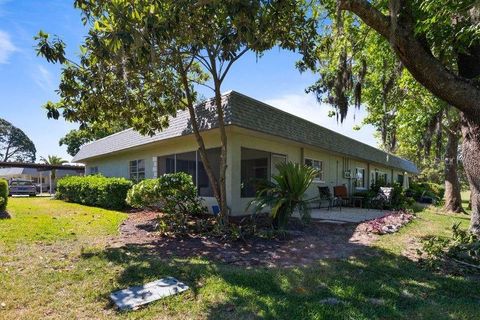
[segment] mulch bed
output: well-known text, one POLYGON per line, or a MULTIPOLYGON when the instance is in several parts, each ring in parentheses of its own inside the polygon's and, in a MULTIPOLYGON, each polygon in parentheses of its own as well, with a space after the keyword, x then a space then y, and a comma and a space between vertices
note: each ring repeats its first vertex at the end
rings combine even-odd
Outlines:
POLYGON ((347 258, 351 256, 365 255, 367 251, 367 245, 377 237, 373 234, 360 230, 356 224, 341 224, 321 223, 313 221, 306 226, 294 222, 292 230, 288 230, 288 236, 284 239, 269 239, 258 237, 252 237, 245 241, 226 241, 222 239, 196 234, 189 234, 185 236, 163 236, 155 231, 159 213, 152 211, 131 212, 129 218, 120 226, 121 236, 111 240, 111 246, 118 247, 129 245, 135 245, 142 246, 160 257, 167 259, 174 257, 185 258, 195 257, 206 258, 212 261, 243 266, 287 267, 311 265, 321 259, 328 258, 347 258))

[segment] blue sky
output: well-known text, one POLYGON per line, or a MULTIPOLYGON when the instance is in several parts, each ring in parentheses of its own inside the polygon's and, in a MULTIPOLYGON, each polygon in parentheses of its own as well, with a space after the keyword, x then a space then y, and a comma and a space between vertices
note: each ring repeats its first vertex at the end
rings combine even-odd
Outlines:
MULTIPOLYGON (((78 125, 60 120, 49 120, 41 106, 48 100, 56 101, 57 97, 55 91, 58 84, 60 71, 58 66, 52 65, 35 55, 33 36, 41 30, 60 36, 67 44, 67 52, 71 58, 79 52, 78 48, 86 31, 81 22, 79 11, 73 8, 73 0, 0 0, 0 116, 23 130, 33 141, 37 148, 37 158, 51 154, 58 155, 68 160, 72 159, 66 152, 66 148, 58 145, 59 138, 78 125)), ((317 79, 313 74, 300 74, 293 66, 299 55, 274 48, 259 58, 252 54, 246 55, 232 68, 223 85, 223 91, 235 90, 349 136, 371 145, 377 145, 373 135, 374 129, 370 126, 364 126, 359 132, 351 129, 356 124, 360 124, 365 112, 352 109, 346 121, 342 124, 337 123, 336 119, 327 117, 328 106, 318 104, 313 96, 305 94, 305 89, 317 79)), ((207 90, 201 90, 204 96, 212 96, 207 90)))

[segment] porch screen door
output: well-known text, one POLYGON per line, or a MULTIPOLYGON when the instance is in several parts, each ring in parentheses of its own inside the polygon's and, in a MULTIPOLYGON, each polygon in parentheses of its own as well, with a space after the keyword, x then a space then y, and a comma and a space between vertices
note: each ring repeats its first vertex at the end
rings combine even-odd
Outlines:
POLYGON ((271 154, 271 176, 278 175, 279 172, 278 171, 276 167, 277 164, 282 163, 286 163, 287 159, 286 155, 276 154, 271 154))

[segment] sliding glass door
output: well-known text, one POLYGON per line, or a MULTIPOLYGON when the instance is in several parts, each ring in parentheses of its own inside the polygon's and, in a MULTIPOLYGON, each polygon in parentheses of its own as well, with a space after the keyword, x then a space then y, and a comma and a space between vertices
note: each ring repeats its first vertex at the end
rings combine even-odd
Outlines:
MULTIPOLYGON (((168 173, 183 172, 191 175, 194 183, 197 187, 199 195, 205 197, 214 197, 213 190, 210 184, 209 179, 198 151, 193 151, 191 152, 181 153, 157 157, 158 176, 168 173)), ((208 159, 214 175, 218 180, 220 169, 220 148, 206 149, 208 159)))

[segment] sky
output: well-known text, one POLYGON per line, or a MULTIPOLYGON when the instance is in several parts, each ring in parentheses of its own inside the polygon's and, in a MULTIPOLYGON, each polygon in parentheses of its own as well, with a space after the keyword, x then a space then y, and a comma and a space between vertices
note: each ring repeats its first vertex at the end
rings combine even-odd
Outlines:
MULTIPOLYGON (((31 138, 37 149, 37 161, 41 156, 56 155, 71 161, 71 156, 67 154, 65 146, 59 146, 58 140, 72 129, 77 128, 77 124, 59 120, 47 119, 45 110, 41 106, 48 101, 56 101, 58 97, 55 91, 58 87, 61 67, 46 62, 43 58, 37 57, 34 48, 35 42, 33 38, 40 30, 57 35, 67 44, 67 55, 74 59, 78 54, 80 45, 86 32, 80 18, 80 12, 73 8, 73 0, 0 0, 0 116, 21 129, 31 138)), ((373 146, 377 146, 373 127, 367 124, 357 131, 353 130, 353 125, 360 125, 365 115, 365 110, 350 110, 347 119, 342 123, 337 123, 337 119, 326 116, 331 106, 318 103, 313 95, 305 93, 305 89, 316 81, 317 77, 311 73, 300 74, 293 64, 300 58, 297 54, 274 48, 259 58, 252 54, 245 55, 233 66, 223 85, 223 92, 234 90, 353 138, 373 146)), ((205 98, 213 95, 207 89, 202 89, 201 93, 205 98)))

